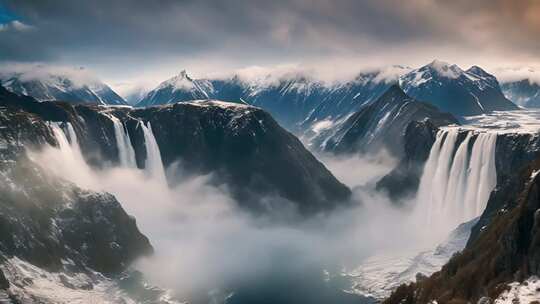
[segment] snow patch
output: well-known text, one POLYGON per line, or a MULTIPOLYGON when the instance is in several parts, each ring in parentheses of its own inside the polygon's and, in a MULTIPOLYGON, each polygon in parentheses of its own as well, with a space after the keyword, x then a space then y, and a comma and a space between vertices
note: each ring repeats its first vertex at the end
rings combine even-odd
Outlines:
POLYGON ((540 280, 537 276, 533 276, 521 283, 515 282, 509 284, 510 290, 503 292, 494 302, 494 304, 521 304, 530 303, 540 300, 540 280))
POLYGON ((336 122, 330 119, 326 119, 315 123, 312 127, 312 131, 317 134, 321 133, 322 131, 330 129, 335 123, 336 122))
POLYGON ((536 134, 540 132, 540 109, 521 109, 523 110, 507 111, 494 111, 486 114, 464 117, 464 124, 459 128, 469 130, 484 131, 495 132, 500 134, 517 133, 536 134))

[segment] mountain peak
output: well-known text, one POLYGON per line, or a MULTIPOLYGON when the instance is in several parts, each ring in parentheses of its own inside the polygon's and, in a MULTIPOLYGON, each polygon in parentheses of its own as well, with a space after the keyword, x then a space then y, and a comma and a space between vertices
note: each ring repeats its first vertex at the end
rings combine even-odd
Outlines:
POLYGON ((177 77, 185 78, 189 78, 187 71, 184 69, 182 70, 181 70, 179 74, 178 73, 177 77))
POLYGON ((187 80, 191 81, 193 80, 188 73, 186 69, 182 69, 179 73, 172 77, 171 80, 187 80))
POLYGON ((126 105, 125 100, 116 93, 107 85, 93 75, 81 72, 85 69, 77 68, 52 68, 40 65, 27 67, 21 71, 4 71, 0 72, 0 82, 6 89, 19 95, 24 95, 31 96, 39 101, 54 100, 60 100, 70 102, 76 102, 91 103, 107 105, 126 105))
POLYGON ((476 65, 472 66, 465 72, 480 76, 491 76, 490 74, 480 67, 476 65))
POLYGON ((444 61, 438 59, 434 59, 431 63, 428 64, 428 66, 439 67, 445 66, 449 66, 450 64, 444 61))
POLYGON ((447 78, 451 78, 454 79, 459 77, 464 71, 456 65, 454 64, 450 64, 446 62, 439 60, 436 59, 433 61, 420 69, 429 69, 435 72, 439 75, 447 78))
POLYGON ((174 91, 175 90, 185 90, 193 88, 193 80, 188 74, 186 70, 185 69, 180 71, 180 73, 165 81, 160 84, 158 88, 172 87, 174 91))

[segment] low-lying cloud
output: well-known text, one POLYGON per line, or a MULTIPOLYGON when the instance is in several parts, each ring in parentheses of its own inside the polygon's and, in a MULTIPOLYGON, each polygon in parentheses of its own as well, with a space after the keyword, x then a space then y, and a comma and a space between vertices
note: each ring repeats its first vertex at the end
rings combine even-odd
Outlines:
POLYGON ((22 81, 37 81, 54 84, 60 81, 59 77, 62 78, 69 79, 75 87, 82 87, 88 85, 93 85, 99 82, 99 79, 91 72, 83 68, 77 68, 69 66, 30 63, 4 63, 0 65, 0 80, 6 80, 12 77, 16 77, 22 81))
POLYGON ((262 216, 255 216, 240 209, 225 188, 217 188, 209 183, 212 176, 188 176, 179 172, 168 172, 170 176, 184 176, 168 186, 149 178, 142 170, 122 168, 93 169, 86 165, 77 151, 61 151, 53 147, 31 153, 31 158, 54 173, 83 187, 113 193, 128 213, 134 216, 141 231, 148 236, 155 249, 155 255, 141 260, 134 266, 141 270, 150 282, 173 290, 178 297, 191 300, 196 303, 227 296, 232 292, 242 292, 262 289, 284 288, 281 284, 291 284, 286 292, 296 288, 314 288, 313 283, 325 280, 323 269, 335 275, 354 268, 366 257, 376 253, 414 248, 428 248, 434 242, 426 240, 425 229, 411 225, 408 211, 394 207, 385 196, 372 191, 373 182, 390 170, 394 163, 386 155, 364 158, 358 157, 333 159, 328 156, 324 158, 325 162, 338 178, 354 188, 354 202, 352 206, 327 215, 299 220, 295 223, 278 223, 262 216))

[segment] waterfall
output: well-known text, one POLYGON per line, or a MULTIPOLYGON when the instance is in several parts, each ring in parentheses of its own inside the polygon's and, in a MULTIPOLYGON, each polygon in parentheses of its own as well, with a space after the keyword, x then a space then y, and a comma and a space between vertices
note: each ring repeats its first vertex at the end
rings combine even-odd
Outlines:
POLYGON ((150 122, 149 121, 147 126, 141 121, 140 126, 142 127, 145 141, 145 145, 147 157, 145 164, 145 169, 151 178, 156 178, 159 182, 166 183, 166 177, 164 168, 159 148, 155 139, 150 122))
POLYGON ((490 194, 496 185, 495 149, 497 133, 476 133, 470 130, 463 141, 457 142, 459 129, 446 129, 438 132, 424 168, 419 187, 415 211, 428 226, 437 227, 447 232, 461 223, 471 220, 481 215, 486 206, 490 194))
POLYGON ((119 161, 121 166, 124 167, 135 168, 136 164, 135 153, 130 140, 129 134, 119 119, 112 115, 109 116, 114 126, 115 137, 117 145, 118 155, 119 161))
MULTIPOLYGON (((84 179, 78 180, 80 184, 87 185, 86 181, 91 179, 87 178, 92 170, 86 163, 80 149, 76 134, 72 125, 68 122, 63 124, 51 122, 50 126, 58 143, 60 154, 63 160, 62 163, 66 166, 74 168, 81 168, 79 170, 84 179)), ((162 161, 160 151, 153 133, 151 125, 149 122, 145 126, 144 122, 140 122, 143 132, 147 157, 144 170, 149 177, 163 184, 167 184, 165 170, 162 161)), ((118 144, 119 156, 122 165, 127 165, 136 168, 135 161, 135 154, 128 135, 125 131, 120 121, 116 118, 111 118, 115 126, 115 134, 118 144)))
POLYGON ((64 177, 80 186, 91 188, 93 185, 93 180, 91 169, 87 164, 81 152, 78 141, 77 136, 73 127, 69 122, 63 123, 50 122, 49 125, 53 133, 58 144, 57 152, 53 153, 44 153, 43 152, 41 162, 52 163, 56 165, 50 168, 52 172, 64 177))
POLYGON ((80 161, 84 162, 84 158, 83 158, 75 131, 72 125, 68 122, 64 124, 66 129, 66 131, 63 130, 60 123, 51 122, 50 126, 59 145, 59 149, 66 159, 70 161, 80 162, 80 161), (67 136, 65 135, 67 130, 67 136))

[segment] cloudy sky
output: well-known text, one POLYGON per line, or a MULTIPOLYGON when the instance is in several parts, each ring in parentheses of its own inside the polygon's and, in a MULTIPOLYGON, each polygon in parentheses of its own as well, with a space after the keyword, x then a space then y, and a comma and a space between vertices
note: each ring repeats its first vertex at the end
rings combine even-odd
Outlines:
POLYGON ((225 1, 203 0, 165 0, 149 1, 127 0, 72 0, 68 1, 42 0, 0 0, 0 62, 5 63, 40 63, 84 67, 116 88, 135 83, 156 83, 186 68, 197 77, 254 66, 297 66, 315 68, 329 74, 345 74, 366 67, 394 64, 418 66, 429 62, 436 58, 467 67, 475 63, 492 71, 503 68, 538 68, 540 64, 540 0, 408 0, 281 0, 265 1, 229 0, 225 1))

